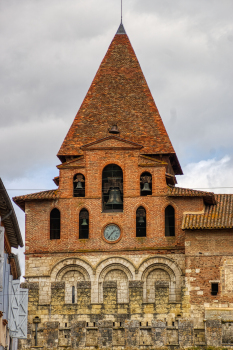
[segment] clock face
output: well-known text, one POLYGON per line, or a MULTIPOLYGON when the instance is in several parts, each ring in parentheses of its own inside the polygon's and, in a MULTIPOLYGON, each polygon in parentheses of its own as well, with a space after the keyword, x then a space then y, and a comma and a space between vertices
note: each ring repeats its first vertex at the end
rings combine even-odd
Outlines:
POLYGON ((113 224, 111 224, 107 226, 104 230, 104 235, 105 239, 111 242, 113 242, 119 239, 121 233, 120 229, 117 225, 113 224))

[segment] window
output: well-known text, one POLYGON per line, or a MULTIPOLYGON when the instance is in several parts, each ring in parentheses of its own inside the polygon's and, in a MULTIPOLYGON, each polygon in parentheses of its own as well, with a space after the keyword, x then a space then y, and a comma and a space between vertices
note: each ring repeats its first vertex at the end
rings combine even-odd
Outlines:
POLYGON ((136 237, 146 237, 146 212, 145 210, 142 206, 138 208, 136 214, 136 237))
POLYGON ((75 302, 75 286, 72 286, 72 304, 76 303, 75 302))
POLYGON ((79 239, 88 239, 89 237, 89 214, 87 210, 86 209, 82 209, 79 214, 79 239))
POLYGON ((123 174, 122 170, 119 166, 114 164, 110 164, 104 168, 102 175, 102 203, 103 211, 107 212, 122 211, 123 211, 123 174))
POLYGON ((51 211, 50 216, 50 238, 51 240, 56 239, 60 239, 60 211, 56 208, 55 208, 51 211))
POLYGON ((140 195, 143 196, 152 195, 152 175, 148 172, 144 172, 140 177, 140 195))
POLYGON ((211 286, 211 295, 216 296, 218 293, 218 283, 212 283, 211 286))
POLYGON ((175 236, 175 213, 174 208, 170 205, 166 207, 165 212, 165 236, 175 236))
POLYGON ((76 197, 85 197, 85 179, 84 175, 80 174, 76 174, 73 179, 73 196, 76 197))

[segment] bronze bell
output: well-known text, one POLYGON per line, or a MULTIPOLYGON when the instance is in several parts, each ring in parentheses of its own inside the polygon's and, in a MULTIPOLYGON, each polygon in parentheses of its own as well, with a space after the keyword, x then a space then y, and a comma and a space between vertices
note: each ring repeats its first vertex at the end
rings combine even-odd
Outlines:
POLYGON ((107 205, 111 205, 116 204, 121 205, 123 203, 121 199, 120 192, 120 190, 118 188, 114 188, 110 190, 109 194, 109 198, 107 204, 107 205))
POLYGON ((82 222, 81 226, 87 226, 88 225, 85 217, 82 222))
POLYGON ((151 190, 149 185, 150 184, 146 182, 145 184, 144 182, 144 186, 142 190, 141 189, 142 192, 146 191, 149 192, 150 191, 151 193, 151 190))
POLYGON ((140 224, 145 222, 143 217, 141 216, 140 215, 138 222, 139 224, 140 222, 140 224))
POLYGON ((77 184, 76 189, 83 189, 81 181, 78 181, 77 184))
POLYGON ((117 125, 113 125, 111 129, 110 128, 109 133, 115 134, 119 134, 119 131, 117 125))

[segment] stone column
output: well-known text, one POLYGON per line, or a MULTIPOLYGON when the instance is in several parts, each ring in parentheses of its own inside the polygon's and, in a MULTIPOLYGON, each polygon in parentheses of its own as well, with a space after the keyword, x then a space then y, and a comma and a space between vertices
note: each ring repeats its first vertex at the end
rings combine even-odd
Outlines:
POLYGON ((155 310, 156 314, 167 314, 168 312, 169 294, 169 282, 165 281, 156 281, 155 284, 155 310))
POLYGON ((207 346, 211 346, 218 347, 222 346, 222 327, 221 318, 219 317, 214 318, 216 319, 207 319, 205 323, 205 328, 206 344, 207 346))
POLYGON ((117 282, 113 281, 107 281, 103 283, 103 307, 105 310, 105 314, 116 314, 117 312, 117 282))
POLYGON ((126 320, 125 323, 125 342, 126 348, 139 348, 139 340, 140 332, 139 326, 140 328, 140 322, 136 320, 126 320))
POLYGON ((130 313, 133 314, 140 314, 144 311, 142 309, 143 295, 143 282, 139 281, 129 281, 129 299, 130 313))
POLYGON ((112 347, 113 335, 113 322, 111 321, 99 321, 98 324, 99 329, 98 330, 98 344, 99 348, 108 348, 112 347))
POLYGON ((194 331, 193 322, 192 320, 184 319, 180 319, 178 323, 178 334, 179 344, 181 348, 185 348, 193 346, 194 342, 194 331))
POLYGON ((59 329, 59 322, 45 322, 44 325, 43 335, 44 345, 45 348, 54 349, 55 349, 58 347, 59 329))
POLYGON ((76 322, 72 324, 70 328, 71 330, 71 345, 72 349, 84 348, 85 347, 86 335, 86 321, 76 321, 76 322))
POLYGON ((83 314, 88 314, 90 313, 91 299, 91 282, 89 281, 79 281, 81 282, 77 282, 77 297, 78 313, 83 314))
POLYGON ((51 285, 51 313, 54 314, 60 314, 63 308, 65 301, 65 282, 52 282, 51 285))
POLYGON ((167 342, 167 335, 166 322, 163 320, 152 320, 152 344, 156 347, 162 347, 166 346, 167 342))

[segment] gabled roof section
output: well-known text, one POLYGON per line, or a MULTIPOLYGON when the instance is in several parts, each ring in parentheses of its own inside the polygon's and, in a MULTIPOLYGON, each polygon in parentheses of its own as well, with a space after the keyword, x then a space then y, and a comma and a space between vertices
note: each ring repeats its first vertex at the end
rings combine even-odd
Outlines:
POLYGON ((92 149, 99 150, 104 149, 102 150, 117 149, 126 149, 124 150, 133 149, 141 149, 144 147, 143 146, 134 142, 127 140, 121 138, 116 136, 109 136, 107 137, 88 144, 82 146, 81 149, 89 150, 92 149))
POLYGON ((25 210, 25 203, 26 201, 43 200, 53 200, 59 198, 59 191, 57 190, 47 190, 49 191, 44 191, 31 194, 24 195, 15 197, 14 196, 13 200, 24 212, 25 210))
POLYGON ((11 201, 6 190, 1 178, 0 179, 0 213, 1 219, 5 228, 7 236, 9 240, 11 247, 18 248, 18 246, 23 247, 23 241, 20 230, 17 218, 11 201))
POLYGON ((185 230, 189 229, 193 230, 200 229, 233 229, 233 194, 218 194, 220 195, 215 195, 216 205, 206 205, 203 213, 195 214, 185 214, 183 218, 182 229, 185 230))
POLYGON ((84 156, 80 156, 80 157, 71 160, 61 164, 56 167, 59 169, 66 169, 85 168, 85 161, 84 156))
POLYGON ((190 189, 177 187, 172 186, 168 186, 168 196, 179 197, 203 197, 204 201, 208 204, 216 204, 215 196, 213 192, 208 192, 190 189))
POLYGON ((105 137, 109 136, 109 130, 112 126, 117 124, 120 133, 119 137, 144 146, 143 151, 144 154, 169 154, 173 155, 175 162, 174 166, 176 174, 183 174, 179 164, 174 150, 148 86, 136 56, 128 37, 125 32, 124 27, 120 25, 119 29, 112 42, 101 64, 84 100, 68 132, 58 153, 59 160, 64 161, 65 156, 75 156, 83 153, 81 147, 86 144, 94 142, 105 137))

